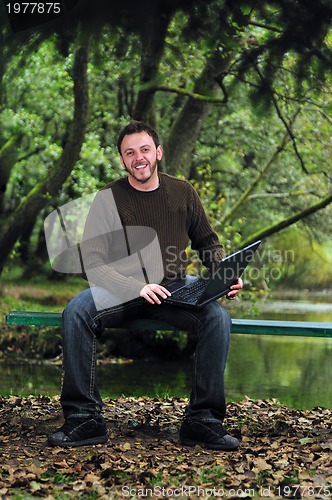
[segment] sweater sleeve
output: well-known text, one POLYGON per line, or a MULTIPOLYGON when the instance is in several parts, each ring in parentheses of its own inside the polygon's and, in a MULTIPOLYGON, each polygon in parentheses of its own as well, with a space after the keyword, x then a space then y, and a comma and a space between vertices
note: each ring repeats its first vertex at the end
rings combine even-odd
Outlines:
POLYGON ((85 226, 81 247, 82 260, 86 276, 90 284, 98 285, 107 289, 118 298, 121 303, 130 300, 139 296, 140 291, 146 283, 139 256, 137 253, 130 255, 128 251, 128 243, 126 237, 126 232, 122 225, 111 189, 98 192, 89 212, 85 226))
POLYGON ((217 234, 213 229, 204 209, 200 199, 196 191, 192 187, 192 201, 191 222, 189 230, 189 236, 192 243, 192 248, 198 252, 199 257, 206 268, 212 273, 215 265, 216 265, 224 258, 225 254, 223 245, 219 241, 217 234))

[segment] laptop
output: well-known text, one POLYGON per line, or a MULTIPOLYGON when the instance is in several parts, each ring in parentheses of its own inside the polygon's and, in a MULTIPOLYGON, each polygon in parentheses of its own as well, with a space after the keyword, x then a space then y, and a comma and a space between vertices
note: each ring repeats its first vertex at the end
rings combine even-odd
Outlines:
POLYGON ((207 278, 197 278, 191 277, 177 279, 172 283, 165 286, 171 293, 172 295, 163 301, 165 303, 177 306, 193 308, 201 308, 210 302, 228 294, 231 285, 235 284, 253 258, 254 254, 262 241, 259 240, 254 243, 224 258, 219 264, 212 275, 207 278))

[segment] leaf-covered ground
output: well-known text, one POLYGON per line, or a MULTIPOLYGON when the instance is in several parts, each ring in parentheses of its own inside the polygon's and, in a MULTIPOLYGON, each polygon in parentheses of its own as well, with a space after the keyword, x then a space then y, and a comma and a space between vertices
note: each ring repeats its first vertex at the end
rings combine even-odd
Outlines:
POLYGON ((227 428, 241 440, 241 448, 235 452, 214 452, 199 447, 187 448, 180 445, 178 438, 178 431, 187 401, 183 399, 122 398, 106 402, 104 413, 109 430, 109 442, 102 445, 67 449, 48 447, 45 437, 63 422, 58 399, 45 397, 33 398, 10 397, 0 399, 1 458, 0 463, 0 497, 5 498, 142 498, 146 497, 163 498, 332 498, 331 436, 332 410, 319 408, 309 411, 291 410, 275 401, 254 401, 247 399, 241 402, 228 404, 227 428))

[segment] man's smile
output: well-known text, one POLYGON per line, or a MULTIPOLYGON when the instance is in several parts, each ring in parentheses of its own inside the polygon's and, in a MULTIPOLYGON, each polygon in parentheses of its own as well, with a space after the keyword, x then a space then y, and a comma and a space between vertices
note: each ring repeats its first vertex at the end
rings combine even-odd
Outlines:
POLYGON ((140 164, 133 167, 137 170, 145 169, 144 168, 148 166, 148 164, 140 164))

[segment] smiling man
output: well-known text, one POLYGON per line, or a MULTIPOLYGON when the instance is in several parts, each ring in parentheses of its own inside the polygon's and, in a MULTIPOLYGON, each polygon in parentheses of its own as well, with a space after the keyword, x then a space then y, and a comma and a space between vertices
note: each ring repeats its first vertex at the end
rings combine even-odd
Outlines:
POLYGON ((163 152, 161 145, 156 146, 157 139, 150 135, 145 131, 120 138, 118 144, 121 162, 128 173, 128 181, 134 189, 146 191, 152 190, 157 188, 159 184, 159 180, 157 168, 157 162, 161 160, 163 152))
MULTIPOLYGON (((102 401, 96 382, 96 343, 105 328, 118 326, 124 319, 143 318, 165 321, 180 330, 188 331, 197 341, 193 369, 193 384, 189 404, 180 429, 181 444, 189 446, 198 445, 217 450, 237 450, 240 442, 228 433, 223 426, 226 410, 224 388, 224 373, 228 352, 231 324, 229 313, 219 302, 213 301, 196 310, 179 307, 175 309, 166 301, 170 293, 166 286, 178 277, 184 277, 187 264, 185 257, 188 245, 197 252, 203 264, 211 273, 224 256, 224 250, 209 222, 198 195, 189 182, 158 171, 158 163, 162 158, 163 151, 156 131, 145 123, 133 121, 122 130, 117 143, 121 161, 128 175, 104 187, 91 208, 86 224, 87 257, 90 261, 92 287, 82 292, 67 305, 63 315, 63 358, 64 372, 61 401, 65 419, 64 425, 47 439, 52 446, 76 446, 102 443, 107 441, 107 429, 102 416, 102 401), (158 239, 158 251, 147 253, 138 244, 141 234, 153 232, 150 240, 158 239), (119 259, 124 265, 117 267, 114 259, 109 259, 109 254, 116 255, 121 245, 129 247, 126 259, 119 259), (135 256, 130 251, 129 232, 137 235, 135 256), (151 266, 159 272, 147 273, 143 266, 149 267, 154 260, 162 265, 151 266), (142 254, 140 258, 140 273, 132 264, 138 254, 142 254)), ((240 278, 227 295, 232 300, 243 286, 240 278)))

